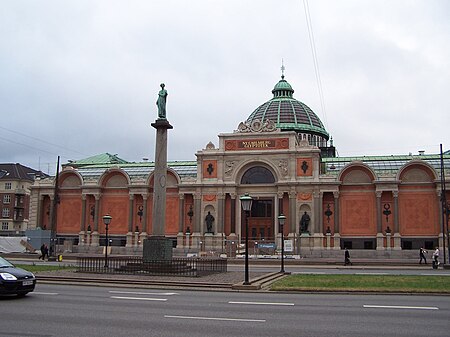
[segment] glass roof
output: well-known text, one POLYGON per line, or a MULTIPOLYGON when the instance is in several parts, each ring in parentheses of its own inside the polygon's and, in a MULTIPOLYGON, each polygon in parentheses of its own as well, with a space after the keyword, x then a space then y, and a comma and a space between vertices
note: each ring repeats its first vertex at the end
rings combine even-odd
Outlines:
MULTIPOLYGON (((435 155, 401 156, 373 156, 351 157, 322 158, 322 162, 325 167, 325 173, 338 173, 346 166, 352 162, 356 161, 360 161, 372 168, 375 172, 395 173, 411 160, 421 160, 432 166, 436 171, 440 172, 441 165, 440 154, 435 155)), ((444 170, 450 173, 450 155, 444 155, 444 170)))

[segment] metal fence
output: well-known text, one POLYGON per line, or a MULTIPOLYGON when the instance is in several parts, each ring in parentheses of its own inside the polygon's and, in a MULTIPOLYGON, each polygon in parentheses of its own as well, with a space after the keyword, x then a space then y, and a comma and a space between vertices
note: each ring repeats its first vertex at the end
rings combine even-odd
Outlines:
POLYGON ((104 257, 77 257, 77 271, 89 273, 112 274, 145 275, 176 276, 188 276, 195 277, 213 273, 221 273, 227 271, 227 259, 219 258, 173 258, 170 260, 161 260, 143 261, 142 257, 136 256, 131 256, 115 257, 108 257, 106 267, 106 261, 104 257))

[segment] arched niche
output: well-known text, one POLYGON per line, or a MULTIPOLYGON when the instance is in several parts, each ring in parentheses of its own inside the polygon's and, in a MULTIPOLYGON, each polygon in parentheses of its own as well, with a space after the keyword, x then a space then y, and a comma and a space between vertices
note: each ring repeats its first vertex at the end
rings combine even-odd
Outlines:
POLYGON ((413 164, 407 165, 399 171, 399 180, 403 183, 432 183, 436 178, 434 171, 428 166, 421 163, 411 163, 413 164))
POLYGON ((364 165, 354 165, 350 164, 348 167, 344 168, 339 178, 339 180, 343 182, 343 184, 351 185, 356 184, 371 184, 375 179, 375 175, 373 171, 368 167, 364 165))
MULTIPOLYGON (((180 182, 179 176, 174 172, 171 170, 167 170, 166 179, 166 188, 177 188, 180 182)), ((151 186, 153 186, 154 182, 154 173, 152 173, 149 177, 148 181, 148 185, 151 186)))
POLYGON ((240 183, 245 185, 252 184, 271 184, 275 183, 275 177, 271 170, 263 166, 257 165, 259 166, 253 166, 246 170, 242 176, 240 183))
POLYGON ((103 187, 112 188, 120 188, 127 187, 129 183, 127 177, 121 172, 117 171, 108 174, 104 177, 102 181, 102 185, 103 187))
POLYGON ((73 173, 68 173, 61 176, 59 186, 61 188, 78 188, 82 185, 82 181, 80 177, 77 174, 73 173))
POLYGON ((212 232, 216 233, 217 231, 216 217, 214 205, 209 204, 204 207, 204 211, 202 219, 203 219, 202 224, 203 228, 203 232, 207 232, 207 221, 206 217, 208 216, 208 211, 213 216, 214 220, 212 223, 212 232))

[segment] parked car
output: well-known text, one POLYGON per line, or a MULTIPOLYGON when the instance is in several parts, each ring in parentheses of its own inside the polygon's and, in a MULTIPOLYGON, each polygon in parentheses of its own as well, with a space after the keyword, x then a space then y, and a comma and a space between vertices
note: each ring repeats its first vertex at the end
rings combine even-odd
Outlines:
POLYGON ((16 267, 4 258, 0 257, 0 294, 15 294, 19 296, 24 296, 28 293, 33 291, 35 287, 36 283, 36 279, 33 273, 20 268, 16 267))

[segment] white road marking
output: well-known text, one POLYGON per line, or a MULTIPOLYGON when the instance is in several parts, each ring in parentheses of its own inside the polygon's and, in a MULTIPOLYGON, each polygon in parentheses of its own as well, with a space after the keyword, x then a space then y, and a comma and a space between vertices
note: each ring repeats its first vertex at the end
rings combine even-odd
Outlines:
POLYGON ((294 272, 291 274, 327 274, 324 272, 294 272))
POLYGON ((187 319, 206 320, 228 321, 250 322, 266 322, 266 320, 254 319, 248 319, 230 318, 210 317, 205 317, 185 316, 180 316, 164 315, 165 318, 172 318, 187 319))
POLYGON ((374 272, 363 272, 359 273, 355 273, 355 275, 388 275, 388 273, 374 272))
POLYGON ((257 305, 266 305, 283 306, 293 306, 296 304, 292 303, 273 302, 244 302, 230 301, 227 303, 232 304, 238 304, 257 305))
POLYGON ((109 293, 120 294, 127 294, 144 295, 158 295, 165 296, 178 295, 178 293, 161 293, 143 292, 139 292, 121 291, 109 291, 109 293))
POLYGON ((52 296, 59 295, 59 293, 43 292, 33 291, 32 294, 43 295, 50 295, 52 296))
POLYGON ((439 308, 437 307, 427 307, 409 306, 398 306, 380 305, 363 305, 364 308, 377 308, 396 309, 409 309, 428 310, 439 310, 439 308))
POLYGON ((131 300, 135 300, 150 301, 167 301, 167 299, 155 298, 148 298, 130 297, 113 296, 109 297, 113 299, 131 300))

